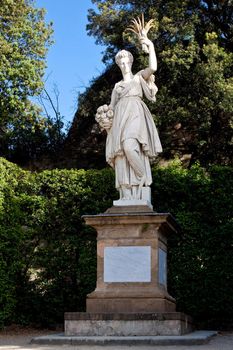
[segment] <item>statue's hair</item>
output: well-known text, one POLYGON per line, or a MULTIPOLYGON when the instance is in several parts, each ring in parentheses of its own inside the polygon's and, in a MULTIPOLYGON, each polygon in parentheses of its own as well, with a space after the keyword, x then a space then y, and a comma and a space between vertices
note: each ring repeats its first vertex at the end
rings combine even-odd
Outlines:
POLYGON ((128 57, 131 63, 133 63, 133 59, 134 59, 132 54, 128 51, 124 50, 122 50, 118 52, 115 57, 115 61, 118 66, 119 66, 119 63, 122 58, 127 57, 128 57))

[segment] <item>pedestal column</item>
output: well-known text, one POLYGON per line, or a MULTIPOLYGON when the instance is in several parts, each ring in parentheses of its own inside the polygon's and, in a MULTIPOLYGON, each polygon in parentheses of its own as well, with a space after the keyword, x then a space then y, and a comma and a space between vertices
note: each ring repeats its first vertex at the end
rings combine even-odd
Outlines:
POLYGON ((175 311, 175 299, 167 292, 167 237, 172 234, 175 234, 177 225, 171 215, 167 214, 160 214, 152 212, 144 213, 137 212, 124 214, 118 213, 109 213, 97 215, 85 215, 84 218, 86 223, 97 230, 97 282, 95 291, 87 296, 87 312, 91 313, 114 312, 120 313, 143 312, 170 312, 175 311))

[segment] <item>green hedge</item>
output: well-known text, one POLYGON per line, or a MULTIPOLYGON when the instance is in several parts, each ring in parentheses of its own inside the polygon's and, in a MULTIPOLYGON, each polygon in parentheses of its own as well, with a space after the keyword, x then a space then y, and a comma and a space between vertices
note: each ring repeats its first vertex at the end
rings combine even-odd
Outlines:
POLYGON ((225 328, 233 326, 233 196, 233 168, 214 166, 206 171, 198 166, 194 166, 189 170, 182 169, 178 164, 164 169, 155 169, 153 176, 154 183, 153 188, 154 198, 158 198, 157 210, 161 212, 172 212, 181 227, 181 236, 172 238, 169 245, 169 291, 176 297, 178 310, 183 311, 193 316, 196 321, 203 327, 225 328))
MULTIPOLYGON (((111 169, 95 170, 54 170, 35 173, 26 171, 0 158, 0 325, 16 322, 23 324, 33 323, 45 326, 62 322, 64 311, 84 311, 86 294, 94 290, 96 277, 96 252, 95 231, 85 225, 81 219, 82 214, 94 214, 103 212, 112 205, 112 200, 118 197, 114 187, 114 175, 111 169)), ((233 169, 226 167, 212 167, 207 172, 197 165, 188 170, 182 168, 177 161, 166 167, 153 168, 153 180, 152 193, 156 210, 160 212, 170 212, 175 216, 181 227, 181 234, 169 241, 169 292, 176 297, 178 309, 191 315, 201 324, 218 327, 224 321, 232 321, 233 309, 233 271, 232 266, 233 224, 232 220, 233 204, 232 196, 233 188, 233 169)))

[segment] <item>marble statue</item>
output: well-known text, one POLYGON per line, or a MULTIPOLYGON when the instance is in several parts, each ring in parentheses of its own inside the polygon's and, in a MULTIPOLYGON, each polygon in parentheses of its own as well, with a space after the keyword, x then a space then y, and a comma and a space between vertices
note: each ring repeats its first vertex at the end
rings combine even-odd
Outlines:
MULTIPOLYGON (((133 55, 128 51, 122 50, 116 54, 115 61, 121 70, 123 79, 116 84, 112 92, 111 100, 110 104, 99 107, 96 115, 96 119, 102 129, 107 130, 106 151, 106 160, 115 171, 115 185, 121 195, 119 201, 114 201, 121 205, 139 204, 144 199, 146 191, 152 182, 150 162, 154 160, 158 153, 163 151, 156 127, 151 114, 148 108, 142 99, 143 95, 150 101, 155 102, 156 98, 157 88, 154 82, 154 77, 153 73, 157 70, 157 61, 154 46, 151 40, 148 39, 147 33, 151 25, 151 20, 144 26, 144 18, 142 22, 138 19, 128 29, 137 33, 139 39, 143 49, 149 56, 149 62, 148 67, 134 74, 132 72, 133 55)), ((146 193, 146 200, 150 203, 150 199, 146 193)))

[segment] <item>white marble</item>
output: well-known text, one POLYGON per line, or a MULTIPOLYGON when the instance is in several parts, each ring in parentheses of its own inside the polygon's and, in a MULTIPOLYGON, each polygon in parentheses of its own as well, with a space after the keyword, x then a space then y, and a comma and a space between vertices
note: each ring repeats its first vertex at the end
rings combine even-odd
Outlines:
POLYGON ((159 283, 165 286, 167 286, 167 253, 163 249, 159 248, 159 283))
POLYGON ((118 199, 120 200, 113 201, 113 205, 116 206, 147 206, 151 208, 152 210, 153 208, 150 201, 143 200, 139 200, 135 199, 130 200, 122 199, 118 199))
POLYGON ((113 200, 113 205, 116 206, 147 206, 152 209, 153 209, 151 202, 151 188, 149 187, 142 187, 141 199, 133 199, 135 198, 129 199, 121 199, 114 201, 113 200))
POLYGON ((151 246, 125 246, 123 247, 105 247, 104 252, 104 282, 151 282, 151 246))
POLYGON ((152 115, 143 100, 144 95, 149 101, 156 102, 155 96, 158 90, 154 82, 155 78, 153 74, 157 69, 157 60, 154 47, 153 42, 147 38, 147 31, 140 32, 139 39, 144 49, 149 55, 149 65, 134 75, 132 72, 133 57, 131 53, 125 50, 119 51, 115 58, 116 63, 120 68, 122 75, 122 80, 115 84, 112 92, 110 104, 101 106, 97 109, 96 119, 102 129, 107 130, 106 153, 106 160, 115 171, 115 186, 119 190, 120 200, 144 200, 151 201, 144 189, 149 187, 152 182, 152 177, 150 163, 156 158, 158 153, 162 152, 162 148, 158 133, 152 115))

